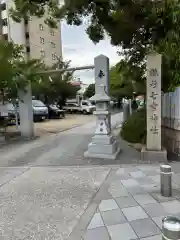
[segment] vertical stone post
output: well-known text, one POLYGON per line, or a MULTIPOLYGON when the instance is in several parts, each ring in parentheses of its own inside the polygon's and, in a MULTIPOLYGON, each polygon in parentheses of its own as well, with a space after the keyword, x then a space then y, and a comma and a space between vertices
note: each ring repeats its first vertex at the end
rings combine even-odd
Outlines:
POLYGON ((21 90, 19 90, 19 106, 20 122, 20 126, 21 136, 25 138, 30 138, 34 137, 34 126, 33 117, 32 100, 31 86, 30 82, 27 86, 25 91, 21 90))
MULTIPOLYGON (((105 91, 108 96, 109 96, 110 83, 109 80, 109 58, 103 55, 98 55, 100 56, 95 57, 94 61, 95 69, 95 92, 98 93, 98 89, 99 85, 103 84, 105 87, 105 91)), ((109 111, 108 116, 108 121, 109 127, 111 130, 111 115, 109 111)), ((109 109, 110 107, 110 102, 109 104, 109 109)))
POLYGON ((161 161, 166 161, 167 157, 167 153, 163 148, 162 150, 161 139, 161 66, 162 58, 160 54, 156 53, 152 52, 154 53, 150 53, 147 57, 147 86, 146 90, 147 94, 146 108, 147 124, 147 130, 146 147, 142 149, 141 154, 142 161, 143 160, 152 162, 161 161))
POLYGON ((161 151, 161 55, 159 54, 154 53, 149 55, 148 54, 147 63, 147 150, 154 150, 161 151))

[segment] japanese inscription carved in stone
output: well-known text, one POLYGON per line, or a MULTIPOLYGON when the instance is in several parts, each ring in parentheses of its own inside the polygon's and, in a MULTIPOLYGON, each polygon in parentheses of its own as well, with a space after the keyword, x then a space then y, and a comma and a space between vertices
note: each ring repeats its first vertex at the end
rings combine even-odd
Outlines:
POLYGON ((159 76, 159 74, 157 68, 150 68, 149 73, 150 76, 153 77, 159 76))
POLYGON ((103 71, 101 70, 100 69, 98 76, 100 78, 104 77, 105 75, 103 71))
POLYGON ((150 82, 150 87, 155 88, 156 88, 157 84, 157 81, 156 80, 152 80, 151 84, 150 82))
POLYGON ((147 62, 147 149, 152 150, 161 150, 161 55, 154 53, 148 55, 147 62))

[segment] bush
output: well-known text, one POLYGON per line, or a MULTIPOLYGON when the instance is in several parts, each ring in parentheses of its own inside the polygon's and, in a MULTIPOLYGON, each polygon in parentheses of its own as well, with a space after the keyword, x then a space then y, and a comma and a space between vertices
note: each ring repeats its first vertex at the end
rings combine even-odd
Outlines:
POLYGON ((122 138, 126 141, 130 142, 131 143, 145 143, 146 141, 146 111, 145 109, 141 109, 135 112, 123 123, 122 128, 120 133, 122 138))

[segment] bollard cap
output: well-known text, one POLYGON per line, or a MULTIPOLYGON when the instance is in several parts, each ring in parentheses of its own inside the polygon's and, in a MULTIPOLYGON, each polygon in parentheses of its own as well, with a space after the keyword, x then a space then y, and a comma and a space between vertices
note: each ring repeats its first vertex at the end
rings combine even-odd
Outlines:
POLYGON ((172 172, 171 171, 171 166, 167 164, 164 164, 160 166, 160 168, 161 172, 168 173, 172 172))
POLYGON ((180 219, 176 217, 172 216, 168 216, 164 218, 163 217, 162 224, 162 232, 165 238, 171 240, 176 240, 180 239, 180 219))

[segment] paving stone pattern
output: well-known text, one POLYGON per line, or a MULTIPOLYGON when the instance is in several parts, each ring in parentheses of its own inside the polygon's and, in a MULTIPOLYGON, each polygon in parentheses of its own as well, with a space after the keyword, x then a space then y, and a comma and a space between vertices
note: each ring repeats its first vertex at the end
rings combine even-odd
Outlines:
POLYGON ((169 198, 162 197, 159 192, 160 188, 160 181, 159 166, 141 165, 143 166, 119 168, 114 179, 110 184, 108 188, 108 193, 111 198, 101 200, 96 211, 91 220, 83 236, 82 240, 92 240, 96 239, 101 240, 120 240, 118 239, 127 240, 137 239, 144 240, 162 240, 161 231, 161 223, 163 217, 171 214, 180 216, 180 174, 176 172, 173 176, 173 196, 169 198))

